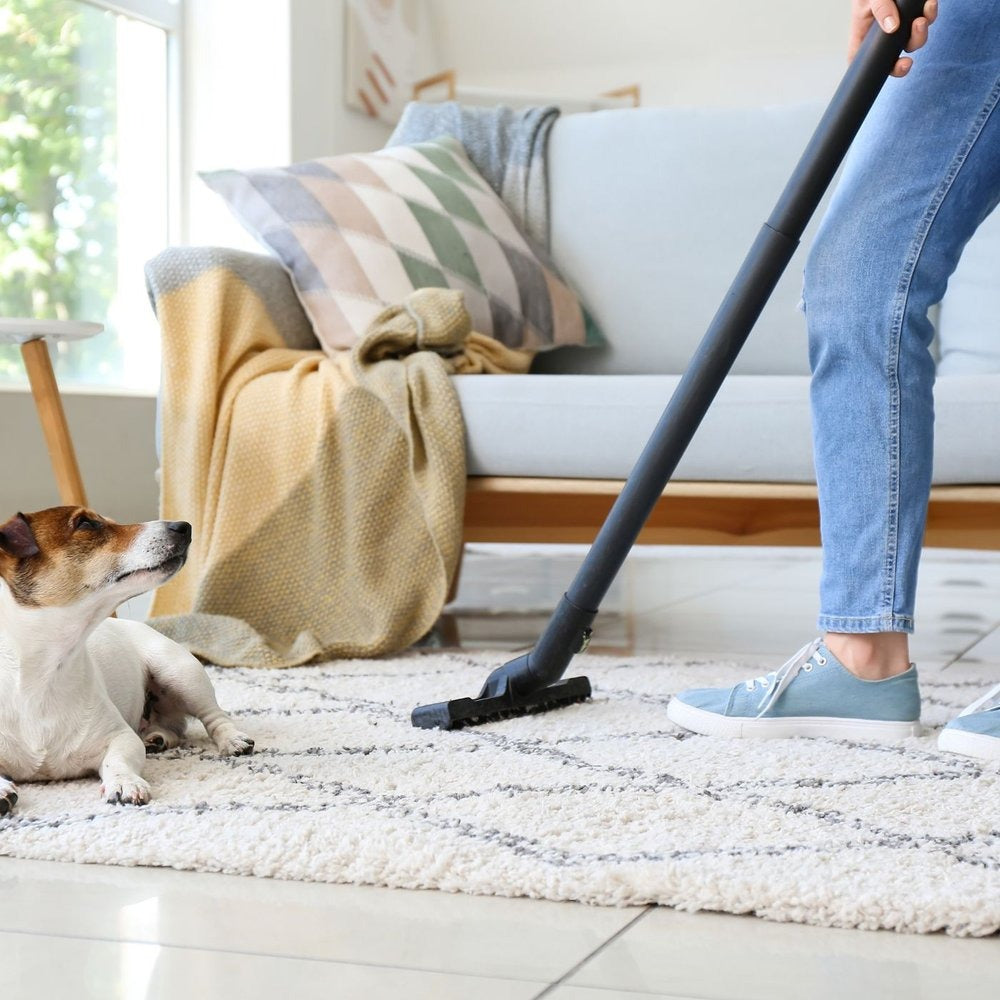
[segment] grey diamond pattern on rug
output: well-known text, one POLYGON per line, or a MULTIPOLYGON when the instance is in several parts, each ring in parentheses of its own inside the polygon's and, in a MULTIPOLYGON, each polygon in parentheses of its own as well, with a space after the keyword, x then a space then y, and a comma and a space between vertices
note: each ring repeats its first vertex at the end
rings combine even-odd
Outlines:
MULTIPOLYGON (((408 713, 416 704, 474 694, 502 654, 426 653, 274 671, 210 668, 220 701, 258 742, 254 757, 219 759, 198 725, 194 745, 149 758, 145 773, 155 797, 147 808, 108 806, 98 798, 98 779, 23 785, 16 813, 0 821, 0 854, 27 858, 214 871, 297 880, 370 884, 617 905, 657 903, 687 910, 708 909, 818 925, 979 936, 1000 930, 1000 766, 936 751, 935 730, 892 747, 842 740, 737 741, 686 735, 667 722, 665 710, 671 691, 739 680, 763 672, 752 667, 666 658, 577 657, 570 670, 592 677, 594 700, 550 713, 449 733, 412 729, 408 713)), ((940 726, 996 680, 989 671, 965 666, 921 676, 925 725, 940 726)))

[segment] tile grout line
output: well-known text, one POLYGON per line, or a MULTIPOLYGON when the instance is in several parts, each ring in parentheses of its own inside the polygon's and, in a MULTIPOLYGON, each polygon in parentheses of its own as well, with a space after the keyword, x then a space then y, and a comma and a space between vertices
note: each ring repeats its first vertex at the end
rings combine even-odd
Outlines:
MULTIPOLYGON (((737 588, 745 583, 749 583, 759 579, 755 574, 736 582, 731 581, 723 584, 714 585, 669 600, 663 604, 658 604, 638 614, 642 615, 658 613, 672 608, 687 601, 709 596, 724 590, 737 588)), ((637 614, 633 609, 632 614, 637 614)))
POLYGON ((986 629, 986 630, 967 646, 954 655, 953 658, 943 665, 941 669, 944 670, 952 666, 959 661, 968 653, 983 641, 995 632, 1000 630, 1000 621, 991 626, 986 629))
POLYGON ((627 923, 574 965, 561 976, 552 982, 531 1000, 540 1000, 549 995, 558 987, 564 983, 585 965, 602 952, 648 915, 656 905, 648 905, 634 918, 627 923))
POLYGON ((495 981, 517 983, 533 983, 538 981, 506 976, 486 976, 476 973, 360 960, 284 954, 235 948, 166 942, 90 935, 75 933, 6 929, 0 929, 0 940, 6 935, 18 935, 27 937, 107 944, 118 946, 135 946, 167 949, 171 951, 190 951, 216 955, 228 955, 284 961, 317 963, 327 965, 343 965, 450 976, 460 976, 487 981, 495 981))
MULTIPOLYGON (((779 570, 759 570, 737 580, 709 586, 705 589, 701 589, 687 595, 674 598, 663 604, 659 604, 638 613, 638 616, 656 614, 673 609, 689 600, 693 600, 714 595, 726 590, 738 589, 756 582, 767 579, 778 574, 779 570)), ((633 609, 632 614, 637 616, 633 609)))

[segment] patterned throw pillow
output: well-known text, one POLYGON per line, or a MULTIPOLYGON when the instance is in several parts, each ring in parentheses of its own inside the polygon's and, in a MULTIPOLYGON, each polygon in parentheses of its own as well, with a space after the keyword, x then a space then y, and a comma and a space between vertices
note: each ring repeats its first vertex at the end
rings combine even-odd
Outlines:
POLYGON ((400 303, 417 287, 444 287, 461 290, 475 329, 517 349, 542 350, 564 345, 601 342, 572 291, 534 252, 518 230, 504 204, 473 167, 458 140, 448 137, 429 142, 309 161, 282 168, 202 173, 204 181, 224 198, 241 223, 283 262, 323 347, 330 351, 351 347, 385 306, 400 303))

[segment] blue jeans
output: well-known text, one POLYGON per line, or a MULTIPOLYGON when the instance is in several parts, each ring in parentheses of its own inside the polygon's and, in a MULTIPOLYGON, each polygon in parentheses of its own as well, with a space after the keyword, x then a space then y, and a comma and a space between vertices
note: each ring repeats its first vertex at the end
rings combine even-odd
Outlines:
POLYGON ((916 582, 932 473, 934 360, 929 347, 934 333, 927 310, 941 299, 965 244, 1000 199, 1000 0, 951 0, 940 4, 940 13, 907 78, 889 80, 851 150, 840 182, 806 263, 804 298, 808 327, 815 464, 819 491, 823 553, 819 629, 851 633, 913 631, 916 582))

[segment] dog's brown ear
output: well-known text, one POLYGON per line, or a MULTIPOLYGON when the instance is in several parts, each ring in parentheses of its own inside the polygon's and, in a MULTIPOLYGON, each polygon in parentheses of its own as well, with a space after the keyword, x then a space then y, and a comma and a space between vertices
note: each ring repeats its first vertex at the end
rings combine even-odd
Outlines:
POLYGON ((0 528, 0 550, 16 558, 24 558, 38 554, 39 549, 31 527, 22 513, 19 513, 0 528))

